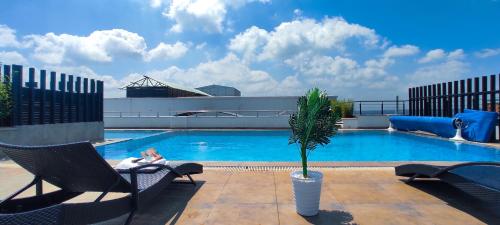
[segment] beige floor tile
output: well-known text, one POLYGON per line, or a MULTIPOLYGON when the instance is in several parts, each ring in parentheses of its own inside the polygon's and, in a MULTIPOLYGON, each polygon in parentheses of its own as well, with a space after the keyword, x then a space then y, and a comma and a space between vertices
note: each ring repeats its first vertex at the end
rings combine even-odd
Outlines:
POLYGON ((152 225, 175 224, 203 224, 204 221, 206 221, 211 211, 213 206, 209 204, 205 205, 199 205, 195 206, 184 203, 186 202, 174 201, 165 201, 159 202, 159 201, 152 204, 148 207, 140 210, 134 217, 132 224, 145 224, 152 225))
POLYGON ((394 169, 377 169, 375 170, 367 168, 368 169, 340 169, 328 170, 323 172, 324 176, 323 180, 326 183, 391 183, 398 182, 398 178, 394 174, 394 169))
POLYGON ((378 185, 382 187, 384 193, 393 193, 391 194, 402 202, 409 203, 409 202, 413 203, 442 204, 446 204, 442 200, 437 197, 420 190, 416 188, 402 182, 400 183, 394 183, 388 184, 386 183, 378 185))
POLYGON ((240 203, 244 204, 257 203, 266 204, 275 203, 276 199, 274 183, 268 184, 252 185, 242 184, 227 184, 221 194, 216 203, 240 203))
POLYGON ((380 203, 401 203, 401 200, 395 196, 395 193, 391 193, 385 192, 383 188, 377 184, 342 184, 324 184, 322 189, 326 192, 332 193, 335 199, 339 202, 343 204, 349 204, 380 203))
POLYGON ((278 172, 274 172, 275 181, 278 183, 291 183, 290 173, 292 173, 289 171, 276 171, 278 172))
MULTIPOLYGON (((456 224, 463 224, 472 225, 481 224, 485 224, 485 223, 474 217, 466 213, 456 209, 448 205, 440 204, 420 204, 414 206, 415 210, 422 216, 422 220, 429 224, 437 225, 456 224)), ((500 224, 500 218, 498 218, 498 221, 494 222, 495 221, 489 221, 493 224, 500 224)))
POLYGON ((220 196, 224 188, 224 186, 223 185, 215 184, 203 184, 190 200, 190 204, 199 204, 210 203, 215 204, 220 196))
POLYGON ((345 206, 347 211, 351 213, 354 219, 354 222, 361 225, 400 225, 425 224, 421 217, 414 209, 407 205, 401 204, 350 204, 345 206))
POLYGON ((199 174, 195 175, 197 181, 203 181, 207 184, 218 184, 223 185, 227 182, 230 177, 232 173, 233 172, 218 170, 206 170, 201 174, 199 174))
POLYGON ((286 173, 278 172, 274 174, 275 178, 276 188, 276 199, 278 203, 285 204, 294 204, 293 191, 291 180, 289 173, 286 173))
POLYGON ((195 196, 203 191, 203 185, 198 187, 193 187, 192 185, 182 184, 173 184, 158 196, 147 206, 141 209, 134 218, 134 224, 176 224, 172 222, 184 222, 205 221, 214 205, 208 201, 203 202, 190 202, 195 196))
POLYGON ((320 206, 320 210, 317 216, 305 217, 300 215, 296 212, 294 204, 279 204, 278 207, 279 214, 280 224, 293 225, 320 224, 329 225, 344 224, 348 224, 352 223, 353 218, 351 214, 347 212, 339 205, 332 207, 330 206, 326 208, 324 206, 320 206))
POLYGON ((10 169, 12 168, 0 168, 0 198, 2 198, 8 196, 14 192, 14 191, 19 189, 23 187, 29 183, 33 180, 33 175, 32 175, 20 168, 10 169))
POLYGON ((243 225, 275 225, 279 224, 278 218, 278 214, 276 204, 217 204, 213 209, 210 215, 206 224, 215 225, 236 225, 234 224, 243 225))
POLYGON ((224 187, 216 203, 231 203, 254 204, 270 204, 276 202, 276 191, 274 183, 274 177, 272 172, 243 172, 236 175, 232 175, 224 187))
POLYGON ((255 171, 257 172, 241 172, 237 173, 237 176, 231 176, 226 184, 230 185, 238 184, 241 185, 264 185, 268 186, 274 184, 274 176, 273 172, 259 171, 255 171))
POLYGON ((194 206, 193 204, 188 204, 184 211, 181 213, 177 221, 173 220, 175 219, 170 220, 167 224, 173 224, 180 225, 184 224, 188 225, 193 224, 207 224, 208 218, 213 209, 213 205, 212 204, 208 204, 198 205, 194 206))

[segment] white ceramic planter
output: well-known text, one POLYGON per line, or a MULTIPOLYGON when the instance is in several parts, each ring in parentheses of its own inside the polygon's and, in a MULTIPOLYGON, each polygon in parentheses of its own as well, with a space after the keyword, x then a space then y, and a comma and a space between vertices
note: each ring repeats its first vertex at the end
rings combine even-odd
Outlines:
POLYGON ((323 174, 318 171, 308 171, 308 178, 303 178, 302 171, 295 171, 290 174, 292 181, 294 195, 296 206, 296 210, 298 214, 305 216, 313 216, 318 214, 319 208, 320 199, 322 182, 323 174))

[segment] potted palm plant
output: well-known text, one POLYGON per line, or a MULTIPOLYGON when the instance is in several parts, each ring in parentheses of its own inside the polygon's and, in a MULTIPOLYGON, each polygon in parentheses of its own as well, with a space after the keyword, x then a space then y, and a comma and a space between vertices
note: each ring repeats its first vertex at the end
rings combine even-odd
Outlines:
POLYGON ((291 177, 292 181, 297 213, 304 216, 312 216, 318 214, 322 180, 323 176, 321 172, 308 170, 308 153, 313 150, 319 145, 325 145, 330 142, 330 138, 336 133, 337 129, 336 122, 340 119, 338 113, 335 113, 331 108, 327 93, 319 90, 317 87, 308 91, 306 95, 299 98, 298 103, 298 111, 290 117, 289 122, 292 132, 289 141, 289 145, 294 143, 299 145, 302 165, 302 170, 292 172, 291 177))

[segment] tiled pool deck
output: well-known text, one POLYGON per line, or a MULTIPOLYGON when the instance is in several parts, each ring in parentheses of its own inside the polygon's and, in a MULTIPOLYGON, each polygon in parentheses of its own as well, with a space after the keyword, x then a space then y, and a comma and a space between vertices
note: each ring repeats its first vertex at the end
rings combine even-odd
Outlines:
MULTIPOLYGON (((324 181, 319 215, 312 217, 302 217, 295 213, 289 171, 249 171, 229 170, 209 166, 202 174, 194 176, 198 187, 180 184, 172 184, 147 208, 142 209, 135 217, 133 224, 281 224, 289 225, 298 224, 500 224, 500 219, 475 206, 474 202, 440 181, 419 182, 413 185, 407 185, 394 175, 394 169, 390 167, 366 168, 331 168, 321 169, 324 174, 324 181)), ((31 175, 11 162, 0 162, 0 199, 6 196, 31 180, 31 175)), ((90 201, 96 197, 98 193, 91 193, 71 201, 90 201)), ((123 223, 120 218, 105 224, 123 223)), ((111 194, 110 198, 117 197, 111 194)), ((46 186, 45 190, 52 188, 46 186)))

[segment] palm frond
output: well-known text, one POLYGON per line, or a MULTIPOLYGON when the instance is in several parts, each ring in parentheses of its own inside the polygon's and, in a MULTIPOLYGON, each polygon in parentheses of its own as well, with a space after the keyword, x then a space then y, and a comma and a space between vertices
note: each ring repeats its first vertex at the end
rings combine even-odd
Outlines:
POLYGON ((330 138, 337 132, 336 122, 340 119, 338 114, 333 111, 330 106, 330 102, 326 93, 314 88, 307 92, 306 96, 300 97, 298 101, 298 111, 290 117, 289 123, 292 130, 292 134, 289 139, 289 143, 300 143, 301 145, 305 145, 307 150, 314 150, 319 145, 325 145, 330 143, 330 138))

